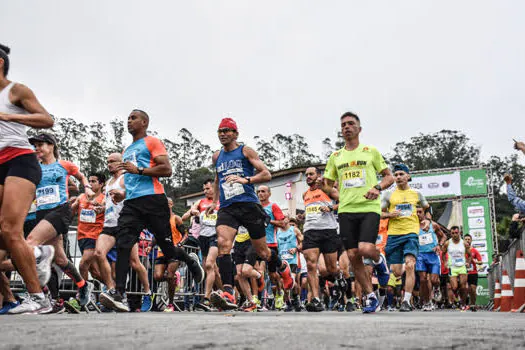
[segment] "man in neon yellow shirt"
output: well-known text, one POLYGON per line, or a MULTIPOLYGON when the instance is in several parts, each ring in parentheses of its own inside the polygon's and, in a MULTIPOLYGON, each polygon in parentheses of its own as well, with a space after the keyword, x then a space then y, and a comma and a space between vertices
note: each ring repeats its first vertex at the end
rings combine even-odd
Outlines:
POLYGON ((341 116, 341 129, 345 142, 345 147, 335 152, 330 156, 324 174, 323 191, 330 195, 335 182, 338 181, 339 195, 339 204, 338 213, 341 239, 343 243, 354 270, 355 275, 367 296, 363 309, 364 313, 375 312, 379 303, 373 290, 371 280, 365 270, 362 259, 363 257, 372 259, 378 277, 384 276, 388 278, 389 272, 385 257, 380 254, 375 245, 378 234, 381 209, 379 195, 382 190, 389 187, 393 182, 393 177, 381 154, 375 147, 360 143, 359 136, 362 130, 359 117, 353 113, 347 112, 341 116), (379 173, 383 179, 378 184, 377 177, 379 173))
POLYGON ((394 191, 385 193, 382 199, 381 207, 384 212, 383 216, 389 218, 388 237, 385 253, 392 270, 396 277, 400 277, 403 272, 403 262, 405 265, 406 276, 405 287, 405 295, 400 310, 402 312, 408 312, 413 310, 410 302, 415 282, 415 267, 416 261, 419 251, 419 241, 420 223, 417 213, 417 207, 419 206, 425 210, 429 209, 429 204, 421 193, 411 188, 408 184, 410 178, 408 165, 403 164, 398 164, 394 166, 394 176, 397 187, 394 191))

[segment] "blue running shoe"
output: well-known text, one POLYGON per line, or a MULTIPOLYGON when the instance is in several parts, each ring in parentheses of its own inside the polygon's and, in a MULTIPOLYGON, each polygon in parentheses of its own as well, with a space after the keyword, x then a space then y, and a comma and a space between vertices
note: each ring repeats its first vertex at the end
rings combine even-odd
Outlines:
POLYGON ((379 302, 375 296, 375 294, 372 298, 372 296, 367 297, 363 306, 362 311, 364 313, 374 313, 376 310, 379 304, 379 302))
POLYGON ((148 312, 151 310, 152 306, 152 299, 151 295, 147 294, 149 295, 144 295, 142 298, 142 303, 141 307, 140 312, 148 312))
POLYGON ((0 315, 7 314, 9 310, 10 310, 20 305, 21 304, 17 301, 15 302, 8 302, 4 303, 3 307, 0 310, 0 315))
POLYGON ((390 272, 388 266, 385 256, 382 254, 380 254, 380 261, 377 265, 374 261, 374 269, 380 286, 387 286, 390 275, 390 272))

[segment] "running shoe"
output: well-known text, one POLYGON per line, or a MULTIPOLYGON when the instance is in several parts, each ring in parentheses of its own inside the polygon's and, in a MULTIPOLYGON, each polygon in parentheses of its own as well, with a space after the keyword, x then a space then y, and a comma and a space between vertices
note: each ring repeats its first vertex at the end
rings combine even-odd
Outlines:
POLYGON ((253 296, 253 297, 252 301, 259 306, 261 305, 261 301, 259 300, 258 296, 253 296))
POLYGON ((401 305, 401 306, 399 310, 401 312, 409 312, 413 311, 413 308, 408 301, 404 300, 401 305))
POLYGON ((476 305, 472 305, 469 307, 471 312, 477 312, 477 307, 476 305))
POLYGON ((63 303, 64 308, 69 312, 67 313, 79 314, 81 310, 81 307, 76 298, 70 298, 69 301, 63 303))
POLYGON ((90 301, 91 295, 94 289, 94 287, 93 283, 86 281, 85 285, 79 289, 79 302, 81 306, 85 306, 90 301))
POLYGON ((10 310, 20 305, 21 304, 17 301, 13 302, 7 302, 3 303, 3 306, 0 310, 0 315, 7 314, 9 311, 10 310))
POLYGON ((380 256, 380 262, 376 264, 377 263, 373 262, 375 272, 380 286, 386 286, 388 283, 390 277, 390 273, 385 256, 381 253, 380 256))
POLYGON ((190 271, 193 275, 194 280, 196 284, 199 284, 203 281, 205 273, 200 263, 198 256, 194 253, 189 253, 190 261, 186 262, 190 271))
POLYGON ((125 294, 121 295, 119 292, 114 289, 110 289, 108 292, 100 294, 100 300, 101 304, 110 309, 121 312, 128 312, 130 311, 125 294))
POLYGON ((426 312, 430 312, 433 311, 433 305, 429 302, 425 304, 424 303, 422 310, 422 311, 426 312))
POLYGON ((201 303, 199 302, 194 305, 194 310, 198 310, 206 312, 209 312, 213 310, 209 304, 209 300, 207 305, 205 302, 201 303))
POLYGON ((173 304, 169 304, 163 311, 164 312, 175 312, 175 308, 173 304))
POLYGON ((213 291, 210 296, 210 300, 213 306, 221 310, 233 310, 238 308, 234 301, 236 300, 231 295, 231 294, 226 292, 218 291, 213 291))
POLYGON ((51 276, 51 264, 53 260, 55 250, 53 246, 49 245, 41 245, 36 248, 40 249, 41 253, 40 257, 36 261, 36 269, 39 281, 41 286, 45 286, 48 283, 51 276))
POLYGON ((306 310, 309 312, 320 312, 324 311, 324 309, 323 305, 319 299, 317 298, 313 298, 312 301, 306 304, 306 310))
POLYGON ((61 298, 60 298, 56 300, 52 300, 52 303, 53 309, 51 313, 53 313, 60 314, 65 312, 66 310, 64 304, 64 300, 61 298))
POLYGON ((284 289, 288 290, 292 289, 294 285, 294 281, 292 277, 290 267, 287 261, 283 259, 282 264, 284 265, 282 265, 279 273, 281 276, 283 280, 283 285, 284 289))
POLYGON ((436 302, 440 302, 442 298, 442 294, 440 288, 434 288, 434 301, 436 302))
POLYGON ((281 293, 277 293, 275 299, 275 308, 278 310, 282 310, 284 307, 284 295, 281 291, 281 293))
POLYGON ((53 309, 51 305, 50 301, 46 296, 40 297, 38 295, 32 294, 29 298, 24 300, 21 304, 11 309, 6 313, 11 314, 45 314, 50 313, 53 309))
POLYGON ((388 306, 388 312, 394 312, 398 310, 393 306, 388 306))
POLYGON ((241 307, 241 310, 245 312, 256 312, 257 310, 257 304, 256 304, 252 301, 246 300, 241 307))
POLYGON ((377 299, 375 295, 371 296, 368 296, 362 309, 362 312, 365 313, 374 313, 379 305, 379 301, 377 299))
POLYGON ((355 311, 355 307, 353 303, 351 301, 347 301, 345 308, 345 311, 348 312, 353 312, 355 311))
POLYGON ((151 310, 152 306, 152 298, 151 294, 147 294, 142 296, 142 304, 140 310, 140 312, 148 312, 151 310))

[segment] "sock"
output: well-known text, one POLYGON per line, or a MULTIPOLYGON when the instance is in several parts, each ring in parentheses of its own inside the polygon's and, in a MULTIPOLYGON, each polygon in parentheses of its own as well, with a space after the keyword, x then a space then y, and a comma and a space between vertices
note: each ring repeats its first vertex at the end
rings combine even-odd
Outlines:
POLYGON ((254 270, 256 273, 256 279, 260 279, 262 275, 259 271, 255 270, 254 270))
POLYGON ((280 272, 284 271, 287 265, 283 265, 283 264, 280 258, 276 252, 272 249, 270 249, 271 253, 270 261, 268 263, 268 268, 269 268, 271 272, 272 270, 275 271, 272 267, 272 269, 270 269, 270 264, 274 265, 277 269, 278 266, 280 272))
POLYGON ((64 266, 59 266, 66 275, 72 279, 78 288, 82 288, 85 284, 86 283, 75 266, 69 260, 68 263, 64 266))
POLYGON ((41 293, 30 293, 31 296, 36 297, 36 298, 41 300, 45 298, 45 296, 43 292, 39 292, 41 293))
POLYGON ((308 293, 307 289, 301 289, 301 294, 300 298, 302 302, 303 301, 307 299, 307 295, 308 293))
POLYGON ((374 265, 378 265, 382 263, 383 262, 383 258, 382 255, 380 255, 378 260, 377 261, 373 261, 374 265))
POLYGON ((394 297, 393 293, 387 293, 387 303, 389 307, 393 306, 394 297))
POLYGON ((352 297, 352 278, 348 278, 346 279, 347 285, 346 295, 347 299, 351 299, 352 297))
POLYGON ((410 305, 411 303, 411 299, 412 293, 406 292, 405 292, 403 301, 407 301, 410 305))
POLYGON ((383 288, 379 289, 379 297, 378 302, 379 300, 379 306, 383 307, 384 301, 386 297, 386 292, 383 288))
POLYGON ((367 299, 373 298, 377 298, 375 293, 373 292, 372 292, 367 295, 367 299))
POLYGON ((129 265, 131 250, 130 248, 117 248, 117 259, 115 268, 116 270, 116 290, 122 294, 125 292, 128 273, 129 271, 129 265))
POLYGON ((33 248, 34 255, 36 260, 38 261, 38 260, 42 254, 42 253, 41 249, 37 246, 33 248))
MULTIPOLYGON (((229 254, 217 257, 217 264, 219 268, 219 271, 223 284, 232 286, 233 284, 233 264, 232 259, 230 254, 229 254)), ((226 287, 225 290, 226 292, 226 287)))

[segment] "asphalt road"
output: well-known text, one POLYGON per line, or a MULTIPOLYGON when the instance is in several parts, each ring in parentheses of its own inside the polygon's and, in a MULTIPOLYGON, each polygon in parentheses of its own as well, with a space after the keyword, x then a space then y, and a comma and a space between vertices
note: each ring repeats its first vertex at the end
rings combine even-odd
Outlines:
POLYGON ((0 316, 0 349, 202 349, 346 349, 350 348, 383 349, 512 349, 525 348, 525 314, 478 312, 439 311, 431 313, 415 312, 407 314, 382 312, 374 315, 365 315, 356 312, 350 313, 325 312, 321 313, 278 313, 274 312, 258 313, 172 313, 122 314, 38 315, 0 316))

